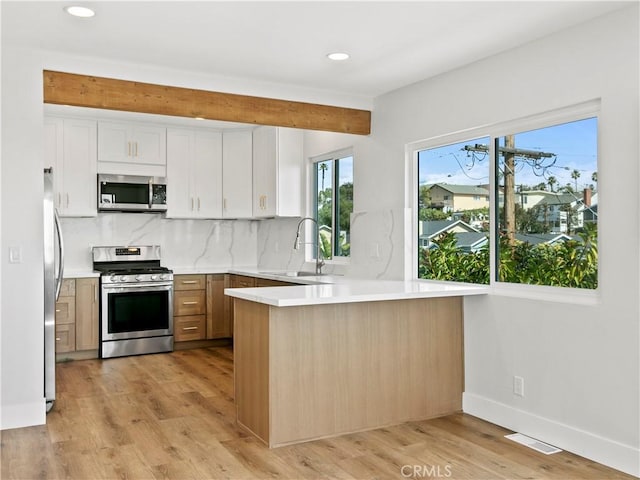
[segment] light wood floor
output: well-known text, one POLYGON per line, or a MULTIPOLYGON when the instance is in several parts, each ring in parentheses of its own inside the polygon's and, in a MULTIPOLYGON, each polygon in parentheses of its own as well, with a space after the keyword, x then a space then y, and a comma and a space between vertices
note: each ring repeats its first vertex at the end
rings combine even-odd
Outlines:
POLYGON ((178 351, 173 353, 116 359, 76 361, 57 365, 58 400, 45 425, 2 432, 0 477, 4 480, 14 479, 65 478, 85 480, 107 478, 132 479, 241 479, 264 478, 297 479, 383 479, 424 478, 497 479, 599 479, 634 478, 565 452, 546 456, 502 438, 508 431, 468 415, 460 414, 271 450, 236 426, 233 398, 233 362, 231 349, 223 347, 178 351))

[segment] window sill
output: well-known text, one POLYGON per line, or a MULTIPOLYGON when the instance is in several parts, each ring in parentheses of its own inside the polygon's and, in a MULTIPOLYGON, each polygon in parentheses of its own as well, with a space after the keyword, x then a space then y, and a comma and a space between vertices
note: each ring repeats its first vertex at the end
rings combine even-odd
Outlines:
POLYGON ((599 289, 591 290, 572 288, 554 287, 535 285, 527 285, 500 283, 491 284, 490 295, 506 296, 553 302, 592 306, 601 304, 601 297, 599 289))

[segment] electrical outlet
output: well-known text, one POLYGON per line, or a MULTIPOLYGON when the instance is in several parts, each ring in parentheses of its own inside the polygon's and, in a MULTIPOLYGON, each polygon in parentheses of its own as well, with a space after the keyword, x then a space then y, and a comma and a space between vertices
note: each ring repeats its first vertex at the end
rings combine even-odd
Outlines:
POLYGON ((369 247, 370 252, 370 257, 373 258, 378 258, 380 257, 379 244, 374 242, 375 243, 371 243, 369 247))
POLYGON ((19 246, 10 246, 9 249, 9 263, 12 263, 17 264, 22 263, 22 248, 19 246))
POLYGON ((514 394, 519 396, 524 397, 524 381, 523 377, 518 376, 514 376, 513 379, 513 392, 514 394))

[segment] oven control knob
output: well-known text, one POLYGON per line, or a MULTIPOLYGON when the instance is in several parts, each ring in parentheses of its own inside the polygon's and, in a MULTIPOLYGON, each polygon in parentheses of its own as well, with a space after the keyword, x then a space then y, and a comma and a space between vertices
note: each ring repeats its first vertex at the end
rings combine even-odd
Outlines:
POLYGON ((160 279, 164 281, 164 280, 168 280, 170 278, 169 274, 162 274, 160 277, 160 279))
POLYGON ((119 279, 117 275, 111 275, 110 277, 110 281, 114 283, 118 282, 119 279))
POLYGON ((152 282, 153 281, 158 281, 159 279, 159 275, 152 274, 150 278, 152 282))
POLYGON ((143 281, 143 277, 140 275, 136 275, 135 277, 135 281, 139 282, 143 281))

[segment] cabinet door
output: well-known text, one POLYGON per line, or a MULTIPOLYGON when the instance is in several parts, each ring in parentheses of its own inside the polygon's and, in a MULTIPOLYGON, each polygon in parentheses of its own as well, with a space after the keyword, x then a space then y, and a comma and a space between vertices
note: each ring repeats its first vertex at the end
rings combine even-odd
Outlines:
POLYGON ((100 121, 98 125, 98 173, 166 176, 166 128, 162 126, 123 122, 114 122, 100 121))
POLYGON ((195 201, 191 192, 191 186, 190 182, 193 153, 193 131, 182 129, 168 129, 167 136, 167 217, 188 218, 192 217, 195 201))
POLYGON ((223 132, 223 218, 248 218, 252 217, 253 199, 253 162, 252 157, 253 147, 252 132, 248 130, 223 132))
POLYGON ((211 339, 230 337, 231 335, 230 318, 226 315, 224 290, 225 286, 225 274, 217 274, 215 275, 207 275, 207 291, 206 295, 207 303, 207 315, 206 338, 211 339))
POLYGON ((131 137, 132 144, 131 147, 131 155, 133 163, 142 164, 166 165, 166 128, 154 125, 136 124, 132 126, 131 137))
POLYGON ((103 162, 127 162, 131 160, 132 148, 130 136, 130 129, 129 125, 125 123, 105 122, 98 122, 98 161, 103 162))
POLYGON ((276 127, 265 127, 258 127, 253 132, 253 217, 271 217, 276 215, 276 181, 277 159, 277 131, 276 127))
POLYGON ((194 213, 196 218, 221 218, 222 214, 222 134, 218 132, 196 131, 194 136, 195 140, 193 163, 192 189, 195 199, 195 208, 194 213))
POLYGON ((61 181, 62 185, 61 195, 62 205, 60 209, 60 214, 66 216, 97 216, 97 126, 95 121, 78 119, 64 119, 64 128, 63 164, 61 181))
POLYGON ((75 346, 77 351, 97 349, 99 340, 99 316, 98 278, 83 278, 81 279, 76 279, 76 288, 75 309, 76 317, 75 346))
POLYGON ((62 206, 62 182, 61 182, 63 163, 63 149, 64 137, 63 133, 64 125, 62 118, 52 117, 45 117, 44 122, 44 154, 45 158, 44 163, 44 168, 53 167, 54 193, 54 204, 56 209, 60 210, 62 206))

